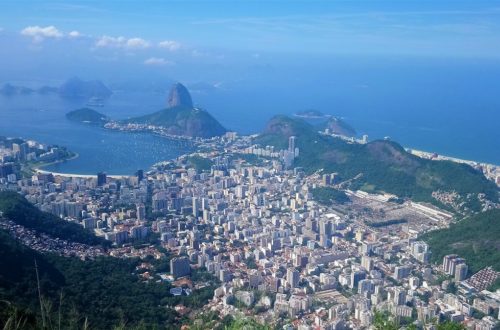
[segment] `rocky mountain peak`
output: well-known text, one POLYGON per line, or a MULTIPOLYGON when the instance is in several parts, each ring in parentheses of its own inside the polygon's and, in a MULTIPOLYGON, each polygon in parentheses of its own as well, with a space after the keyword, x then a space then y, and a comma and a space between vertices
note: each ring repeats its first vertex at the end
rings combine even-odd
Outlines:
POLYGON ((180 83, 175 83, 171 88, 169 93, 168 102, 168 107, 171 108, 179 106, 183 106, 191 108, 193 108, 193 104, 191 96, 189 92, 185 86, 180 83))

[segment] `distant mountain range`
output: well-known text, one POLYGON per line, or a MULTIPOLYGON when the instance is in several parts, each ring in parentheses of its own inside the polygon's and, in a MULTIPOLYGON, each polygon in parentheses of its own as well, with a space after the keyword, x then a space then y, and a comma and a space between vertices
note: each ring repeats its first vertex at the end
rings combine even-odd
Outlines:
POLYGON ((287 148, 289 136, 297 136, 296 145, 300 150, 300 154, 294 165, 303 168, 309 173, 322 169, 327 173, 337 172, 343 180, 355 179, 350 182, 350 189, 359 189, 370 192, 385 192, 419 201, 431 202, 445 208, 432 197, 433 192, 438 191, 457 192, 462 200, 464 206, 479 212, 482 204, 478 202, 478 194, 484 194, 485 198, 491 201, 497 202, 499 192, 495 184, 484 177, 482 173, 465 164, 460 164, 449 161, 434 161, 420 158, 409 153, 397 143, 391 141, 377 140, 366 144, 350 143, 340 139, 318 133, 317 128, 311 125, 304 120, 285 116, 275 116, 268 123, 264 131, 254 141, 262 146, 271 145, 281 149, 287 148))
POLYGON ((8 83, 4 84, 2 88, 0 88, 0 95, 8 96, 23 95, 28 95, 37 93, 42 95, 51 94, 57 94, 63 98, 72 99, 108 98, 113 92, 99 80, 85 81, 75 77, 67 80, 60 87, 43 86, 37 89, 34 89, 23 86, 16 86, 8 83))
POLYGON ((85 81, 75 77, 68 80, 62 84, 59 88, 59 93, 62 97, 69 98, 106 98, 112 95, 111 90, 107 87, 99 80, 85 81))

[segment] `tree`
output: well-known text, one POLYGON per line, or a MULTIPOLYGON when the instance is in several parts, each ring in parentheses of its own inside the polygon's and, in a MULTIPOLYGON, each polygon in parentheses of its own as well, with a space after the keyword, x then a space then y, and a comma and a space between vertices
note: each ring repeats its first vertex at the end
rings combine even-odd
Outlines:
POLYGON ((373 324, 376 330, 398 330, 398 326, 394 320, 390 320, 390 316, 388 312, 385 312, 375 311, 374 320, 373 324))
POLYGON ((465 330, 466 328, 463 324, 449 321, 447 321, 437 325, 437 330, 465 330))

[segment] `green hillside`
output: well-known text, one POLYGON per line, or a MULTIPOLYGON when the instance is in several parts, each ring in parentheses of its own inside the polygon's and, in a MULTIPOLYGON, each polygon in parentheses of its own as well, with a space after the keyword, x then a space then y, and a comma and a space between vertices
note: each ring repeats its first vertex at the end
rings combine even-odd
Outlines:
POLYGON ((396 142, 376 140, 367 144, 351 144, 339 139, 317 133, 313 127, 304 121, 283 116, 276 116, 270 120, 262 134, 254 141, 262 145, 272 145, 278 148, 286 148, 288 143, 288 137, 293 135, 297 137, 296 145, 300 148, 300 154, 294 166, 300 166, 310 173, 320 169, 330 172, 338 172, 343 180, 361 176, 352 182, 351 189, 360 189, 370 192, 386 192, 420 201, 436 202, 431 196, 433 191, 456 191, 464 198, 464 202, 478 212, 480 205, 477 199, 477 193, 484 193, 489 200, 498 201, 498 190, 495 184, 486 179, 483 174, 469 166, 448 161, 433 161, 420 158, 408 153, 396 142), (467 199, 467 193, 472 195, 467 199))
POLYGON ((103 125, 110 120, 107 116, 92 109, 88 108, 81 108, 83 109, 78 109, 70 112, 66 114, 66 118, 72 121, 83 123, 87 123, 95 125, 103 125))
POLYGON ((157 126, 161 126, 165 128, 169 134, 196 137, 208 138, 223 135, 227 130, 212 116, 207 112, 200 109, 187 107, 182 105, 169 108, 144 116, 128 119, 122 122, 127 123, 149 124, 157 126))
POLYGON ((321 130, 329 129, 331 133, 351 137, 355 137, 357 133, 355 129, 342 119, 337 117, 330 117, 327 122, 318 125, 318 129, 321 130))
POLYGON ((17 316, 28 323, 22 329, 41 328, 41 317, 35 269, 35 258, 38 266, 43 302, 47 303, 46 318, 52 325, 49 329, 57 329, 59 306, 61 300, 62 329, 81 329, 85 319, 90 329, 112 329, 120 325, 130 328, 141 325, 143 329, 178 329, 184 320, 170 307, 179 304, 194 308, 202 307, 213 295, 213 286, 194 291, 191 296, 174 297, 169 293, 170 287, 169 283, 141 282, 136 273, 136 267, 140 261, 136 259, 123 259, 104 257, 91 261, 82 261, 76 258, 68 258, 40 254, 21 245, 5 232, 0 229, 0 328, 4 325, 8 317, 13 316, 14 306, 18 311, 17 316))
POLYGON ((421 239, 427 242, 430 246, 432 253, 432 258, 433 262, 440 263, 445 255, 452 254, 457 254, 466 259, 470 272, 474 273, 487 266, 491 266, 498 271, 500 271, 500 209, 495 209, 486 212, 477 214, 462 220, 450 226, 449 228, 430 232, 422 236, 421 239))
MULTIPOLYGON (((148 283, 141 281, 136 268, 142 261, 138 259, 123 259, 111 257, 100 257, 94 260, 83 261, 77 258, 39 253, 23 245, 4 230, 0 230, 0 329, 9 318, 17 314, 17 319, 27 323, 20 328, 27 329, 51 329, 60 328, 53 322, 58 322, 59 312, 62 314, 61 329, 80 329, 86 321, 90 329, 113 329, 118 326, 129 328, 138 327, 142 329, 178 329, 186 320, 182 318, 171 307, 180 304, 193 308, 201 308, 213 295, 213 285, 195 291, 189 296, 172 296, 169 291, 171 287, 169 283, 159 282, 159 277, 148 283), (51 322, 50 326, 42 327, 42 317, 36 279, 35 260, 38 268, 41 293, 47 322, 51 322)), ((0 192, 0 209, 5 217, 34 230, 67 240, 91 244, 98 244, 103 242, 78 225, 69 223, 51 215, 40 211, 18 194, 11 192, 0 192)), ((148 261, 159 271, 169 271, 168 256, 158 261, 151 257, 148 261)), ((193 278, 199 273, 194 271, 193 278)))
POLYGON ((349 197, 342 191, 329 187, 318 187, 311 190, 314 199, 320 203, 324 205, 330 205, 332 202, 340 204, 344 204, 350 201, 349 197))

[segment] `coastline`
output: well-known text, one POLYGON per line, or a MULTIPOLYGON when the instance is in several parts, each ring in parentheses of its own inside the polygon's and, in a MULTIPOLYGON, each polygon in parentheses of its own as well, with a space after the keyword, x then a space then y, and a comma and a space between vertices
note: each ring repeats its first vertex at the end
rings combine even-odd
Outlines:
MULTIPOLYGON (((84 178, 82 179, 96 178, 97 174, 92 175, 88 174, 82 174, 64 173, 48 171, 40 169, 33 169, 37 172, 35 173, 46 174, 51 174, 55 176, 57 176, 69 178, 84 178)), ((135 177, 132 175, 107 175, 107 177, 115 179, 127 179, 131 177, 135 177)))
MULTIPOLYGON (((500 174, 500 165, 471 160, 462 159, 460 158, 443 155, 433 152, 414 149, 410 147, 404 147, 407 152, 421 158, 433 160, 446 160, 458 163, 466 164, 476 168, 479 166, 483 167, 489 171, 486 174, 483 170, 483 173, 489 180, 495 181, 500 174)), ((91 178, 96 177, 96 174, 82 174, 70 173, 56 172, 43 169, 44 167, 60 163, 78 158, 79 154, 75 153, 72 157, 36 166, 31 168, 36 173, 52 174, 52 175, 70 178, 91 178)), ((187 139, 184 137, 178 137, 162 134, 160 132, 143 130, 142 133, 147 133, 175 141, 182 142, 186 142, 190 143, 194 146, 201 142, 194 139, 187 139)), ((109 174, 108 177, 116 179, 121 179, 133 177, 133 175, 121 175, 109 174)), ((108 130, 117 130, 112 128, 104 128, 108 130)), ((128 130, 119 130, 123 132, 128 130)), ((360 143, 362 142, 354 141, 360 143)))
POLYGON ((428 159, 433 158, 436 160, 447 160, 459 163, 467 164, 473 166, 480 165, 500 168, 500 165, 489 163, 479 161, 469 160, 464 159, 445 155, 438 154, 438 153, 414 149, 409 147, 405 147, 405 150, 411 154, 417 156, 421 158, 426 158, 428 159))
POLYGON ((44 167, 61 163, 75 159, 79 158, 79 154, 75 152, 72 152, 74 155, 68 158, 66 158, 47 163, 43 163, 39 165, 32 168, 33 170, 37 170, 43 167, 44 167))
POLYGON ((407 152, 413 155, 423 159, 427 159, 435 161, 449 161, 461 164, 465 164, 479 171, 481 171, 485 178, 493 182, 498 187, 500 187, 500 166, 495 164, 463 159, 444 155, 441 155, 436 153, 419 150, 408 148, 404 148, 407 152))
MULTIPOLYGON (((73 153, 75 154, 71 157, 60 160, 52 161, 54 162, 46 163, 42 164, 35 167, 31 167, 31 170, 36 173, 45 174, 51 174, 55 176, 70 178, 94 178, 98 174, 86 174, 64 173, 51 171, 42 169, 43 167, 63 163, 67 161, 73 160, 79 157, 79 153, 73 153)), ((106 176, 115 179, 121 179, 133 177, 133 175, 108 175, 106 176)))

